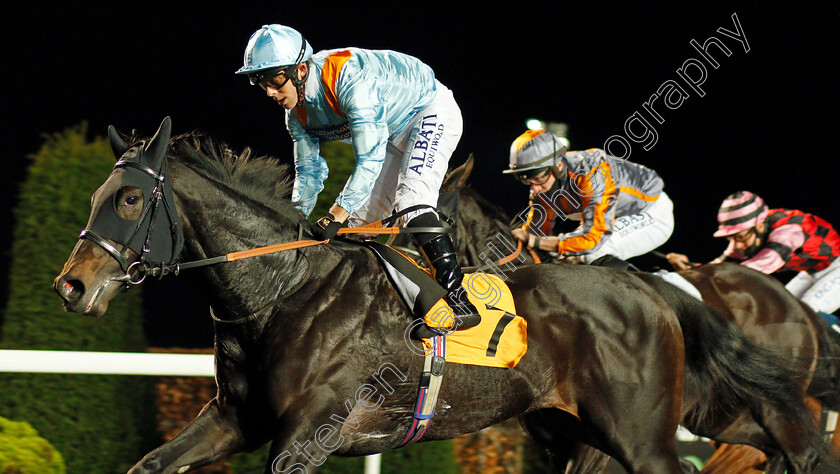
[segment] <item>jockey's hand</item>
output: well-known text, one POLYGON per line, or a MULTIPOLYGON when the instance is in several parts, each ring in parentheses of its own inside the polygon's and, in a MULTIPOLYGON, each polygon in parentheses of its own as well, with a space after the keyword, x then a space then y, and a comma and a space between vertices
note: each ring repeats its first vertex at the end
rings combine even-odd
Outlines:
POLYGON ((330 214, 321 218, 316 221, 317 226, 315 230, 317 240, 330 240, 335 237, 337 231, 341 228, 342 224, 336 221, 334 217, 330 214))
POLYGON ((534 240, 533 245, 529 242, 530 247, 547 251, 557 251, 559 242, 559 237, 553 236, 545 237, 541 238, 535 235, 533 236, 534 240))
POLYGON ((515 228, 511 230, 514 237, 515 238, 520 241, 527 242, 529 238, 529 236, 528 232, 521 228, 515 228))
POLYGON ((330 216, 334 217, 337 222, 343 223, 349 218, 350 214, 349 212, 337 204, 333 204, 330 208, 328 212, 330 216))
POLYGON ((692 267, 691 263, 689 259, 686 255, 675 253, 667 253, 666 258, 676 270, 684 270, 688 269, 692 267))
POLYGON ((580 255, 576 255, 562 254, 555 259, 556 261, 571 264, 581 264, 579 265, 585 264, 585 260, 584 256, 580 255))

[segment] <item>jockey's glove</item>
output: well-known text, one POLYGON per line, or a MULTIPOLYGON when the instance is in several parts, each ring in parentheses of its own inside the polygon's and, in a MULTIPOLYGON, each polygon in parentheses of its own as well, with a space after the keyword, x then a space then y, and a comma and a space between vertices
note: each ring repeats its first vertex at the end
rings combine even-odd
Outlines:
POLYGON ((315 229, 316 237, 320 240, 330 240, 335 237, 342 224, 336 221, 333 215, 329 214, 321 218, 316 221, 317 226, 315 229))

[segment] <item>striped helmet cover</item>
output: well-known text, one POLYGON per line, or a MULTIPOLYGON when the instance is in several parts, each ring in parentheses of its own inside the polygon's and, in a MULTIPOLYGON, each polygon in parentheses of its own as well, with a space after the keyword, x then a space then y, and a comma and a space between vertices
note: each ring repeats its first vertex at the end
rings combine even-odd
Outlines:
POLYGON ((727 197, 720 206, 717 217, 719 224, 718 230, 713 235, 717 237, 729 236, 754 227, 765 220, 768 214, 768 207, 764 202, 761 197, 748 191, 739 191, 727 197))

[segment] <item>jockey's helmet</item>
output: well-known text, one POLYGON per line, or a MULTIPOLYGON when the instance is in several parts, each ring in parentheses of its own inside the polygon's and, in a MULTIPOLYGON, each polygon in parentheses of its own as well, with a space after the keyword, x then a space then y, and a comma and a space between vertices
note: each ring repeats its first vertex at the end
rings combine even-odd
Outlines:
POLYGON ((764 202, 761 197, 748 191, 740 191, 730 195, 724 200, 719 209, 717 217, 719 224, 718 230, 713 235, 716 237, 723 237, 733 235, 745 230, 753 228, 766 219, 769 211, 768 207, 764 202))
POLYGON ((558 170, 556 165, 561 161, 566 152, 566 146, 564 142, 551 133, 544 130, 529 130, 515 139, 510 148, 509 169, 503 171, 504 174, 512 174, 521 180, 525 180, 542 173, 545 169, 550 169, 557 175, 558 170))
POLYGON ((297 30, 283 25, 273 24, 263 26, 250 37, 244 55, 243 65, 235 74, 247 74, 252 85, 259 85, 263 87, 273 77, 283 72, 294 83, 299 90, 305 79, 298 79, 295 70, 299 64, 303 63, 310 59, 313 53, 312 47, 297 30))

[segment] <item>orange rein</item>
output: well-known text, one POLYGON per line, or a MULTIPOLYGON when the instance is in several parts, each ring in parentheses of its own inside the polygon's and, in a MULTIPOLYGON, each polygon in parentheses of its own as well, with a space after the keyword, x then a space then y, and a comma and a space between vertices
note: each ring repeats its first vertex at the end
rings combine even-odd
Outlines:
MULTIPOLYGON (((500 266, 507 264, 520 255, 522 251, 523 243, 521 240, 517 240, 517 249, 511 254, 501 259, 497 263, 497 265, 500 266)), ((538 264, 542 262, 541 261, 537 254, 533 249, 529 248, 528 251, 534 260, 534 263, 538 264)))
MULTIPOLYGON (((330 242, 327 240, 299 240, 285 243, 272 245, 245 250, 233 252, 226 254, 226 261, 230 262, 232 261, 284 251, 302 248, 324 244, 330 242)), ((350 228, 346 227, 338 230, 337 235, 358 234, 387 235, 399 234, 401 229, 398 227, 381 227, 381 221, 377 221, 372 223, 357 227, 350 228)), ((510 255, 499 260, 496 264, 500 266, 510 262, 521 254, 523 247, 523 241, 518 241, 516 250, 510 255)), ((536 263, 541 263, 540 259, 532 249, 527 249, 536 263)))
MULTIPOLYGON (((233 252, 226 254, 226 261, 234 261, 247 258, 269 254, 282 251, 303 248, 327 243, 330 240, 299 240, 285 243, 272 245, 245 250, 233 252)), ((337 231, 338 235, 367 233, 368 234, 396 234, 400 233, 400 227, 381 227, 381 220, 373 223, 358 227, 350 228, 342 228, 337 231)))

